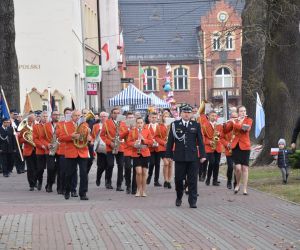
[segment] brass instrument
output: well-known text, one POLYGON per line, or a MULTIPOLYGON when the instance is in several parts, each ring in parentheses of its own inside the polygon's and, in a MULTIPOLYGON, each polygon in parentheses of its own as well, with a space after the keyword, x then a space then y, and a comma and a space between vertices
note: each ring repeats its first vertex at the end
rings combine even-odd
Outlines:
POLYGON ((146 145, 142 144, 142 128, 138 128, 138 136, 137 143, 135 143, 134 147, 137 148, 137 154, 140 155, 141 153, 141 151, 142 149, 147 147, 146 145))
POLYGON ((51 142, 49 149, 49 154, 50 156, 54 156, 55 155, 59 145, 59 143, 56 133, 56 126, 55 126, 51 142))
POLYGON ((79 138, 77 139, 73 139, 73 144, 74 142, 75 147, 80 148, 78 149, 86 147, 88 143, 88 138, 90 131, 90 129, 87 124, 83 121, 81 121, 81 122, 76 128, 76 129, 75 133, 80 134, 79 138))
POLYGON ((85 120, 88 121, 95 118, 95 117, 94 113, 90 110, 89 111, 85 116, 85 120))
POLYGON ((209 102, 205 100, 203 100, 200 105, 199 110, 198 108, 198 112, 199 116, 200 114, 204 114, 205 112, 205 104, 209 102))
POLYGON ((26 118, 22 120, 17 129, 22 135, 23 139, 31 145, 31 146, 36 147, 36 146, 33 140, 33 131, 32 127, 28 126, 28 119, 26 118))
POLYGON ((219 142, 220 138, 220 133, 215 127, 214 132, 212 139, 212 143, 211 145, 213 150, 216 150, 217 144, 219 142))
POLYGON ((116 121, 116 134, 113 140, 113 143, 114 145, 112 149, 112 154, 118 154, 120 145, 121 144, 120 135, 120 127, 121 121, 125 120, 126 118, 126 117, 122 115, 118 115, 116 121))

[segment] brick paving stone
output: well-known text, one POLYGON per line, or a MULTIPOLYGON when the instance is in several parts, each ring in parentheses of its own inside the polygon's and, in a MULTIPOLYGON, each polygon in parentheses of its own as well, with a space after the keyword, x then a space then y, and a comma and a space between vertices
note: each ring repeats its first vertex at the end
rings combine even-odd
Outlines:
MULTIPOLYGON (((81 201, 77 198, 71 198, 67 202, 62 195, 54 193, 46 193, 44 189, 40 191, 29 192, 25 175, 18 175, 14 173, 10 178, 0 178, 0 249, 112 249, 250 249, 300 249, 300 206, 276 198, 258 191, 249 190, 250 195, 246 197, 241 194, 235 195, 225 187, 225 180, 220 187, 207 186, 199 181, 198 188, 199 196, 197 209, 188 208, 187 196, 183 196, 183 205, 179 208, 175 207, 175 190, 155 187, 151 184, 147 188, 148 198, 139 198, 112 190, 106 190, 103 186, 95 187, 95 168, 92 168, 89 180, 89 201, 81 201)), ((113 181, 115 185, 116 176, 113 181)))

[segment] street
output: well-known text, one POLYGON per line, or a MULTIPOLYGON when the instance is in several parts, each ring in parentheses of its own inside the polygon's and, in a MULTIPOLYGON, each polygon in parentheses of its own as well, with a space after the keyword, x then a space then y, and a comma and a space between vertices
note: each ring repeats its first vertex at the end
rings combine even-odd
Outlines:
POLYGON ((102 182, 100 187, 95 186, 95 165, 93 167, 89 182, 89 201, 81 201, 77 198, 71 198, 67 202, 62 196, 55 193, 46 193, 44 189, 40 191, 29 192, 26 178, 26 174, 18 175, 14 172, 12 178, 0 178, 0 249, 292 249, 300 249, 300 206, 270 196, 253 190, 249 190, 249 196, 235 195, 225 188, 224 179, 220 187, 207 186, 200 181, 198 187, 199 192, 198 209, 189 208, 186 195, 180 208, 175 207, 175 190, 154 187, 152 182, 148 187, 148 197, 137 198, 124 192, 117 192, 113 190, 105 190, 102 182))

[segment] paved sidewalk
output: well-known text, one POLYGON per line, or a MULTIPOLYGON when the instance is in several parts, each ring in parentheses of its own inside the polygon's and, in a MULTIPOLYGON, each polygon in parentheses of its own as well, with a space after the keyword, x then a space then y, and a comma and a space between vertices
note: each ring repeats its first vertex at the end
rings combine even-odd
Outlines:
POLYGON ((175 190, 153 187, 153 182, 148 187, 148 198, 137 198, 124 192, 117 192, 113 190, 106 190, 103 186, 95 187, 95 171, 93 167, 89 185, 89 201, 81 201, 77 198, 72 198, 66 202, 62 196, 55 193, 46 193, 44 189, 40 191, 29 192, 25 175, 14 174, 9 178, 0 178, 0 249, 166 249, 300 249, 300 206, 292 204, 259 192, 249 190, 250 196, 236 195, 225 188, 225 180, 220 187, 206 186, 200 181, 198 187, 200 196, 197 209, 192 209, 188 207, 187 197, 184 197, 182 207, 175 207, 175 190))

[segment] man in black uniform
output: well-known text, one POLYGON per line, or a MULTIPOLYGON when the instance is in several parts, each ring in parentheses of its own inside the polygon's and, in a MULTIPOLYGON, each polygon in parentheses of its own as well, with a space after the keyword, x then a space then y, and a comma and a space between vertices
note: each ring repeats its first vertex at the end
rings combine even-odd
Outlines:
POLYGON ((202 139, 202 135, 201 131, 200 124, 195 121, 190 121, 192 110, 190 106, 187 105, 181 108, 181 119, 172 123, 168 137, 167 147, 166 152, 166 158, 172 158, 175 162, 175 183, 177 195, 176 206, 181 206, 184 187, 183 182, 187 176, 189 195, 188 200, 191 208, 197 208, 196 201, 197 203, 197 193, 198 159, 199 161, 197 145, 199 147, 200 155, 200 161, 203 162, 206 160, 206 156, 204 147, 202 139), (174 143, 175 145, 175 149, 174 154, 172 151, 174 143))
POLYGON ((1 127, 0 128, 0 145, 1 163, 3 170, 3 176, 5 177, 9 177, 12 171, 14 163, 14 153, 16 150, 16 143, 13 129, 10 125, 10 119, 8 118, 4 118, 2 122, 3 122, 1 127))

